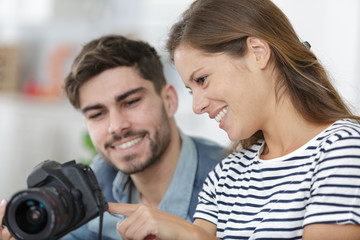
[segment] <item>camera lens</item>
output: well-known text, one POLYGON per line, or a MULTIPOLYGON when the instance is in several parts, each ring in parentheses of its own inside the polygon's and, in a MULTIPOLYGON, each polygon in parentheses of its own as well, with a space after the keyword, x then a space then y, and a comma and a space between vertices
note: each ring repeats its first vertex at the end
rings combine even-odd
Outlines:
POLYGON ((77 217, 82 217, 82 215, 74 216, 75 210, 75 206, 68 192, 64 188, 50 187, 45 187, 41 188, 34 188, 19 192, 12 197, 6 207, 5 222, 11 234, 19 239, 47 239, 53 239, 56 234, 60 233, 70 225, 73 220, 77 220, 77 217))
POLYGON ((15 215, 16 221, 19 227, 25 232, 32 234, 38 233, 43 230, 46 225, 47 221, 47 212, 43 204, 37 201, 33 200, 29 200, 21 203, 16 211, 15 215))
POLYGON ((74 160, 61 164, 54 161, 47 160, 37 165, 30 173, 27 178, 28 189, 15 193, 7 203, 5 213, 3 220, 3 225, 7 227, 11 235, 16 239, 31 240, 51 240, 58 239, 96 217, 103 215, 104 211, 108 209, 108 205, 94 174, 90 167, 78 164, 74 160))

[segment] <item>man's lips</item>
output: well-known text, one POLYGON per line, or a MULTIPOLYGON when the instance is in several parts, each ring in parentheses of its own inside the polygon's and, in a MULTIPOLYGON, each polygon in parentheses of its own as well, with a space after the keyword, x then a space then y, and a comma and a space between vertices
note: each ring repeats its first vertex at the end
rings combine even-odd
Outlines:
POLYGON ((114 145, 110 146, 116 149, 126 149, 131 147, 135 145, 141 141, 144 137, 145 136, 143 136, 136 138, 122 143, 115 145, 117 144, 112 144, 114 145))
POLYGON ((129 132, 123 135, 113 135, 111 140, 107 141, 105 144, 105 149, 109 148, 116 149, 125 149, 133 146, 143 140, 143 139, 147 134, 147 132, 146 131, 142 131, 140 132, 129 132))

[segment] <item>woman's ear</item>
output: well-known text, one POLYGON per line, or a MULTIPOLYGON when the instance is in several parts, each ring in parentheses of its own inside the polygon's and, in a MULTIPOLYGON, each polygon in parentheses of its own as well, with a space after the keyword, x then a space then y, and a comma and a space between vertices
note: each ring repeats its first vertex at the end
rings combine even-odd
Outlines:
POLYGON ((269 45, 265 40, 255 37, 248 37, 247 40, 247 47, 249 52, 254 58, 258 66, 262 69, 264 69, 267 65, 269 61, 271 54, 271 50, 269 45))
POLYGON ((178 98, 177 93, 175 89, 171 84, 166 84, 161 91, 161 96, 163 100, 164 106, 169 118, 173 117, 177 109, 178 105, 178 98))

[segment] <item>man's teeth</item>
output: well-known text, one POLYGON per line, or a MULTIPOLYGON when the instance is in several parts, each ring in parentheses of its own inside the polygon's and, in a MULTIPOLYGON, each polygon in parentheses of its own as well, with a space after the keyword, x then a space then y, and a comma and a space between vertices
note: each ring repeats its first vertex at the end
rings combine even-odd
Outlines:
POLYGON ((119 145, 115 146, 115 149, 124 149, 129 148, 138 143, 141 141, 142 137, 140 137, 132 140, 119 145))
POLYGON ((219 124, 227 112, 228 111, 228 107, 227 107, 223 109, 215 116, 215 119, 219 124))

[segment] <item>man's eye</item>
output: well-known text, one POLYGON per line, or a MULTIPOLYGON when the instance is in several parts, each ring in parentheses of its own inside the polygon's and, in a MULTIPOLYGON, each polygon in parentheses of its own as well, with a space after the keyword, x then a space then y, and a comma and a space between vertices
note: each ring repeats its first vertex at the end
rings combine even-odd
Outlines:
POLYGON ((125 105, 128 106, 132 106, 136 104, 136 103, 140 101, 140 98, 137 98, 126 102, 125 105))
POLYGON ((102 112, 98 112, 100 113, 91 114, 87 117, 90 119, 95 119, 99 118, 102 114, 102 112))

